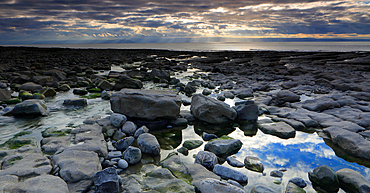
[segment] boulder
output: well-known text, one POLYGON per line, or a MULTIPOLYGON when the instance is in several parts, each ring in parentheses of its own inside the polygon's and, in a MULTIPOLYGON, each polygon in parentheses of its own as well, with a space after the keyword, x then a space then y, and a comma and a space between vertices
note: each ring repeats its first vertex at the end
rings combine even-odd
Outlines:
POLYGON ((279 91, 274 99, 275 99, 282 102, 288 102, 292 103, 297 102, 300 100, 300 96, 288 90, 281 90, 283 91, 279 91))
POLYGON ((245 191, 239 187, 236 186, 222 181, 210 178, 208 178, 200 182, 200 184, 196 187, 203 193, 209 192, 216 193, 223 193, 227 192, 238 193, 245 193, 245 191))
POLYGON ((13 110, 13 115, 16 117, 27 117, 42 116, 46 116, 48 113, 47 107, 44 101, 40 100, 32 99, 24 101, 23 102, 16 105, 15 106, 13 110))
POLYGON ((195 94, 192 98, 191 105, 190 109, 192 114, 198 119, 209 123, 215 124, 219 124, 232 121, 236 119, 237 115, 236 111, 228 105, 225 103, 203 95, 199 94, 195 94))
POLYGON ((25 83, 20 86, 19 85, 19 90, 24 90, 29 91, 33 93, 38 92, 44 89, 43 88, 41 85, 33 83, 34 82, 28 82, 26 83, 25 83))
POLYGON ((140 149, 132 146, 129 147, 123 152, 122 157, 124 159, 130 164, 133 165, 139 162, 140 162, 141 158, 142 158, 142 154, 140 149))
POLYGON ((51 155, 58 151, 60 149, 65 148, 69 146, 71 142, 72 136, 64 136, 60 137, 53 137, 43 138, 41 142, 42 146, 41 147, 42 151, 47 154, 51 154, 51 155))
POLYGON ((243 103, 234 107, 237 113, 237 119, 239 120, 255 122, 259 119, 258 118, 259 110, 257 104, 254 103, 254 101, 247 101, 243 103))
POLYGON ((113 112, 123 114, 129 117, 140 118, 150 120, 154 120, 158 118, 176 119, 180 113, 181 101, 181 97, 177 95, 171 91, 157 90, 148 90, 126 89, 122 89, 121 91, 116 93, 112 95, 110 101, 113 112))
POLYGON ((228 163, 230 165, 234 167, 244 167, 245 165, 245 164, 236 159, 234 156, 230 156, 226 158, 226 160, 228 163))
POLYGON ((329 167, 325 165, 321 165, 308 173, 309 178, 312 183, 314 189, 320 192, 327 192, 329 193, 334 192, 338 192, 340 185, 337 176, 333 170, 329 167))
POLYGON ((11 91, 6 89, 0 89, 0 101, 6 101, 10 99, 11 97, 11 91))
POLYGON ((121 151, 125 151, 130 145, 132 145, 135 140, 135 138, 131 136, 130 137, 126 137, 117 141, 114 145, 115 146, 117 150, 121 151))
POLYGON ((262 173, 264 171, 264 167, 262 163, 258 157, 251 156, 247 156, 244 160, 245 167, 250 170, 262 173))
POLYGON ((282 172, 278 170, 274 170, 270 172, 270 176, 273 177, 282 178, 283 176, 283 172, 282 172))
POLYGON ((115 168, 114 167, 110 167, 98 172, 97 171, 94 175, 94 179, 95 191, 97 193, 105 193, 107 192, 112 193, 116 193, 120 192, 120 186, 119 179, 120 179, 115 168))
POLYGON ((253 89, 249 88, 242 88, 240 89, 234 90, 232 91, 236 97, 241 98, 239 99, 243 99, 249 97, 253 97, 253 89))
POLYGON ((146 133, 150 132, 149 131, 149 129, 144 125, 142 126, 135 131, 134 136, 136 138, 138 138, 141 134, 146 133))
POLYGON ((113 126, 118 128, 122 127, 122 126, 127 120, 126 116, 121 114, 115 113, 113 113, 110 117, 110 122, 113 126))
POLYGON ((66 182, 59 177, 51 175, 43 175, 28 179, 22 182, 21 182, 14 187, 9 188, 11 189, 6 189, 5 192, 27 192, 48 193, 69 193, 69 190, 66 182))
POLYGON ((315 99, 311 100, 308 100, 303 102, 302 107, 311 111, 314 111, 321 112, 325 110, 335 108, 340 107, 339 103, 335 102, 332 98, 322 97, 320 98, 315 99))
POLYGON ((142 82, 139 80, 131 78, 125 75, 120 75, 118 78, 120 79, 117 81, 116 82, 113 89, 118 91, 124 88, 137 89, 141 89, 143 86, 142 82))
POLYGON ((102 90, 113 90, 114 86, 114 85, 105 80, 103 80, 99 82, 97 86, 99 88, 102 90))
POLYGON ((226 167, 222 165, 216 164, 213 170, 213 172, 216 174, 220 176, 224 179, 231 179, 236 181, 241 184, 246 185, 248 182, 248 177, 244 174, 240 172, 230 168, 226 167))
POLYGON ((209 141, 213 139, 218 138, 218 136, 214 134, 209 134, 205 132, 203 132, 202 137, 203 140, 205 141, 209 141))
POLYGON ((289 182, 293 183, 301 188, 305 188, 307 185, 307 184, 304 179, 303 179, 299 177, 296 177, 291 179, 290 178, 289 182))
POLYGON ((49 76, 50 76, 54 79, 52 80, 58 81, 62 81, 66 79, 67 74, 64 72, 57 70, 54 69, 50 70, 46 71, 45 70, 44 75, 49 76))
POLYGON ((217 175, 207 169, 201 165, 197 163, 193 163, 195 164, 185 164, 186 172, 190 175, 192 180, 191 184, 195 186, 195 187, 199 187, 200 182, 207 178, 212 178, 218 180, 222 179, 217 175))
POLYGON ((240 140, 234 139, 216 139, 211 142, 209 142, 205 145, 204 149, 207 151, 213 152, 215 154, 219 156, 223 156, 224 157, 234 154, 238 152, 242 146, 242 142, 240 140))
POLYGON ((64 106, 81 107, 83 107, 87 106, 87 99, 83 98, 74 98, 72 99, 65 99, 63 103, 64 106))
POLYGON ((122 125, 121 130, 123 132, 127 135, 134 135, 134 134, 136 131, 137 127, 133 122, 129 121, 126 122, 122 125))
POLYGON ((33 82, 40 85, 45 86, 46 82, 49 82, 54 81, 52 77, 50 76, 35 76, 31 77, 29 81, 32 82, 33 82))
POLYGON ((156 137, 153 135, 149 133, 144 133, 140 135, 139 136, 137 140, 138 145, 140 149, 143 153, 155 155, 159 155, 160 153, 160 146, 156 137))
POLYGON ((2 175, 4 176, 0 176, 0 192, 12 192, 12 191, 8 189, 12 189, 16 184, 17 186, 19 179, 17 176, 13 175, 2 175))
POLYGON ((271 123, 259 124, 259 128, 263 133, 268 134, 274 135, 276 136, 284 139, 293 138, 295 137, 296 131, 288 124, 284 122, 273 122, 275 123, 271 123))
POLYGON ((213 170, 214 166, 219 163, 216 155, 214 153, 206 151, 199 151, 196 156, 194 164, 195 163, 196 163, 200 164, 206 168, 210 170, 213 170))
POLYGON ((207 95, 206 96, 211 94, 213 92, 211 90, 206 88, 206 90, 205 88, 202 92, 203 95, 207 95))
POLYGON ((370 192, 370 181, 368 180, 358 172, 347 168, 343 169, 342 169, 336 172, 336 174, 340 183, 340 188, 346 191, 346 192, 363 193, 367 192, 366 193, 370 192))
POLYGON ((73 94, 78 95, 84 95, 88 94, 88 91, 85 89, 77 88, 73 90, 73 94))
POLYGON ((51 160, 55 168, 57 168, 58 174, 62 179, 68 183, 78 182, 82 180, 92 180, 95 173, 102 169, 100 161, 97 153, 89 151, 74 150, 67 149, 62 152, 58 154, 52 155, 51 160))
POLYGON ((56 96, 57 92, 52 88, 48 88, 41 93, 46 97, 52 97, 56 96))
POLYGON ((323 129, 324 133, 328 134, 334 144, 335 144, 345 151, 347 153, 352 155, 363 159, 370 160, 370 141, 366 139, 361 135, 357 133, 336 127, 330 127, 323 129))
POLYGON ((285 193, 306 193, 306 191, 302 188, 298 186, 292 182, 289 182, 286 188, 286 189, 285 193))
POLYGON ((203 141, 199 140, 186 140, 185 142, 184 140, 183 147, 184 147, 188 149, 189 150, 190 150, 200 147, 203 143, 203 141))

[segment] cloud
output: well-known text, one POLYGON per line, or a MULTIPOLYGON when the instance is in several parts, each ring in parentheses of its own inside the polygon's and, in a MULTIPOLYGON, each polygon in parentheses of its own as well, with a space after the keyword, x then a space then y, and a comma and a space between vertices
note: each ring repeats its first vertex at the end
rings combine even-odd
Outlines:
POLYGON ((0 1, 0 41, 2 42, 12 37, 16 40, 16 36, 21 35, 28 36, 35 35, 34 39, 44 39, 46 35, 50 40, 61 38, 60 34, 70 33, 62 37, 73 38, 74 34, 76 39, 80 38, 80 34, 84 34, 92 38, 97 37, 96 34, 107 34, 101 37, 115 37, 148 36, 189 38, 194 37, 223 37, 227 38, 240 37, 272 37, 271 34, 289 35, 308 34, 324 35, 333 34, 340 37, 346 34, 356 34, 368 36, 370 29, 370 4, 365 1, 348 0, 344 1, 334 0, 325 1, 311 0, 262 0, 258 1, 216 0, 203 0, 199 1, 191 0, 139 0, 131 1, 109 0, 35 0, 31 1, 21 0, 0 1), (132 31, 123 33, 112 33, 113 29, 128 29, 132 31))

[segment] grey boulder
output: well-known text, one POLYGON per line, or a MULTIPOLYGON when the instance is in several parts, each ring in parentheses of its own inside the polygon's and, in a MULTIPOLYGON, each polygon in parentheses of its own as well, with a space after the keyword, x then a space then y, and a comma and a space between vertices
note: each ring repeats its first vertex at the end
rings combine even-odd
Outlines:
POLYGON ((160 146, 156 137, 153 135, 149 133, 144 133, 140 135, 139 136, 137 140, 138 141, 138 145, 140 149, 143 153, 155 155, 159 155, 160 153, 160 146))
POLYGON ((113 193, 118 193, 119 191, 120 186, 119 181, 119 177, 115 168, 114 167, 111 167, 107 168, 94 174, 94 178, 95 192, 100 193, 104 193, 108 192, 113 193))
POLYGON ((63 103, 64 106, 82 107, 88 106, 87 105, 87 99, 83 98, 74 98, 72 99, 65 99, 63 103))
POLYGON ((264 171, 264 167, 262 163, 258 157, 251 156, 247 156, 244 160, 245 167, 250 170, 258 172, 262 172, 261 173, 264 171))
POLYGON ((148 120, 152 120, 160 118, 176 119, 180 113, 181 101, 181 97, 170 91, 156 90, 149 90, 127 89, 122 89, 120 92, 114 93, 111 97, 110 101, 113 112, 118 113, 124 114, 129 117, 146 119, 148 120))
POLYGON ((246 192, 242 189, 234 185, 218 180, 210 178, 208 178, 199 183, 198 190, 203 193, 211 192, 214 193, 223 193, 227 192, 240 193, 244 193, 246 192))
POLYGON ((237 119, 240 120, 249 121, 254 122, 258 120, 258 116, 259 112, 258 106, 253 102, 255 101, 248 101, 234 107, 237 113, 237 119))
POLYGON ((207 143, 204 148, 206 150, 212 152, 217 155, 222 156, 228 156, 234 154, 238 152, 242 146, 242 142, 240 140, 236 139, 227 139, 225 140, 221 139, 217 139, 215 140, 207 143))
POLYGON ((236 181, 240 183, 241 184, 246 185, 248 182, 248 177, 244 174, 240 172, 224 166, 218 164, 214 167, 213 172, 216 174, 220 176, 224 179, 231 179, 236 181))
POLYGON ((121 127, 122 127, 122 126, 127 120, 126 116, 118 113, 113 113, 110 117, 110 122, 113 126, 118 128, 121 127))
POLYGON ((320 192, 329 192, 327 193, 333 192, 337 192, 339 189, 340 185, 337 176, 333 170, 329 167, 325 165, 321 165, 308 173, 309 178, 313 185, 314 189, 320 192))
POLYGON ((23 102, 16 105, 15 106, 13 109, 13 115, 16 117, 24 116, 28 117, 41 116, 46 116, 48 113, 47 107, 44 101, 40 100, 32 99, 24 101, 23 102))
POLYGON ((292 127, 288 124, 284 122, 275 122, 273 123, 259 124, 259 128, 263 133, 268 134, 274 135, 280 138, 286 139, 295 137, 296 132, 293 127, 292 127))
POLYGON ((347 192, 362 193, 366 193, 370 192, 370 181, 368 180, 358 172, 350 169, 344 168, 346 169, 342 169, 336 172, 336 174, 340 183, 340 187, 347 192))
POLYGON ((214 153, 206 151, 199 151, 197 154, 195 159, 195 163, 201 164, 201 165, 210 170, 213 170, 214 166, 219 163, 216 155, 214 153))
POLYGON ((225 103, 214 99, 210 97, 205 96, 201 94, 195 94, 192 98, 191 105, 190 109, 192 114, 198 119, 209 123, 215 124, 219 124, 232 121, 236 119, 237 115, 236 111, 228 105, 225 103))
POLYGON ((131 147, 129 147, 123 152, 122 157, 124 159, 130 164, 132 165, 137 163, 140 162, 141 158, 142 158, 142 154, 140 149, 135 147, 129 146, 131 147))
POLYGON ((115 146, 117 150, 122 151, 126 150, 130 145, 132 145, 135 140, 135 138, 131 136, 130 137, 126 137, 122 139, 121 139, 114 144, 114 146, 115 146))

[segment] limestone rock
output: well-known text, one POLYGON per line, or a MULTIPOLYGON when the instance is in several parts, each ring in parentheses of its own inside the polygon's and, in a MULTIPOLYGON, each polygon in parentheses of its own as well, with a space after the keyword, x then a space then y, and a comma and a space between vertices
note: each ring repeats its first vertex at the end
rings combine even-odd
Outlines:
POLYGON ((111 96, 111 107, 114 113, 120 113, 130 117, 152 120, 159 118, 163 118, 176 119, 180 112, 181 101, 181 97, 177 95, 170 91, 156 90, 148 90, 126 89, 122 89, 121 91, 116 93, 111 96))
POLYGON ((69 193, 69 190, 66 182, 59 177, 51 175, 42 175, 32 178, 28 179, 23 182, 20 182, 16 187, 9 189, 11 190, 7 189, 6 191, 13 192, 27 192, 48 193, 69 193))
POLYGON ((192 114, 198 119, 206 122, 214 124, 218 124, 227 122, 232 121, 236 119, 237 115, 236 111, 225 103, 203 95, 199 94, 195 94, 192 98, 191 107, 190 109, 192 114))

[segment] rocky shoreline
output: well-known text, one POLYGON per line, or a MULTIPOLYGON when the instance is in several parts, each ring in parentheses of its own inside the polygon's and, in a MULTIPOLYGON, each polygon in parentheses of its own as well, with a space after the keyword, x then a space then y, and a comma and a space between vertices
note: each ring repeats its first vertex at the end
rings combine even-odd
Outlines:
MULTIPOLYGON (((41 143, 33 139, 18 137, 29 133, 21 133, 2 144, 0 148, 0 189, 4 192, 201 192, 246 192, 244 187, 249 183, 248 176, 236 169, 242 168, 265 175, 263 160, 251 154, 241 161, 232 156, 240 151, 243 144, 240 140, 229 137, 227 129, 238 127, 247 136, 254 136, 258 131, 284 139, 294 138, 297 131, 316 133, 343 159, 370 167, 370 53, 366 52, 285 52, 263 51, 239 52, 201 52, 148 50, 72 49, 0 47, 0 100, 2 104, 0 124, 11 124, 21 119, 32 119, 49 115, 50 110, 43 100, 71 90, 76 97, 63 100, 65 108, 87 108, 89 99, 100 98, 110 102, 112 113, 104 118, 97 115, 84 120, 84 124, 68 129, 49 128, 43 131, 41 143), (183 128, 195 124, 211 127, 218 126, 222 131, 209 129, 199 134, 203 140, 186 140, 180 148, 161 159, 160 154, 168 138, 160 139, 153 134, 172 128, 183 128), (201 146, 205 142, 204 148, 196 154, 194 163, 183 162, 181 155, 190 156, 188 152, 201 146), (192 69, 200 69, 185 77, 181 74, 192 69), (230 106, 223 101, 233 98, 234 104, 230 106), (181 110, 182 106, 190 106, 190 110, 181 110), (149 89, 144 87, 150 83, 155 85, 149 89), (114 66, 125 70, 114 71, 114 66), (269 119, 259 119, 262 115, 269 119)), ((319 192, 336 192, 340 189, 347 192, 370 192, 370 181, 355 170, 344 168, 336 172, 328 166, 322 165, 307 174, 310 182, 298 177, 290 179, 283 192, 305 192, 307 184, 319 192)), ((249 192, 278 192, 271 187, 256 184, 249 192)), ((271 171, 269 175, 276 178, 275 184, 281 183, 285 169, 271 171)))

